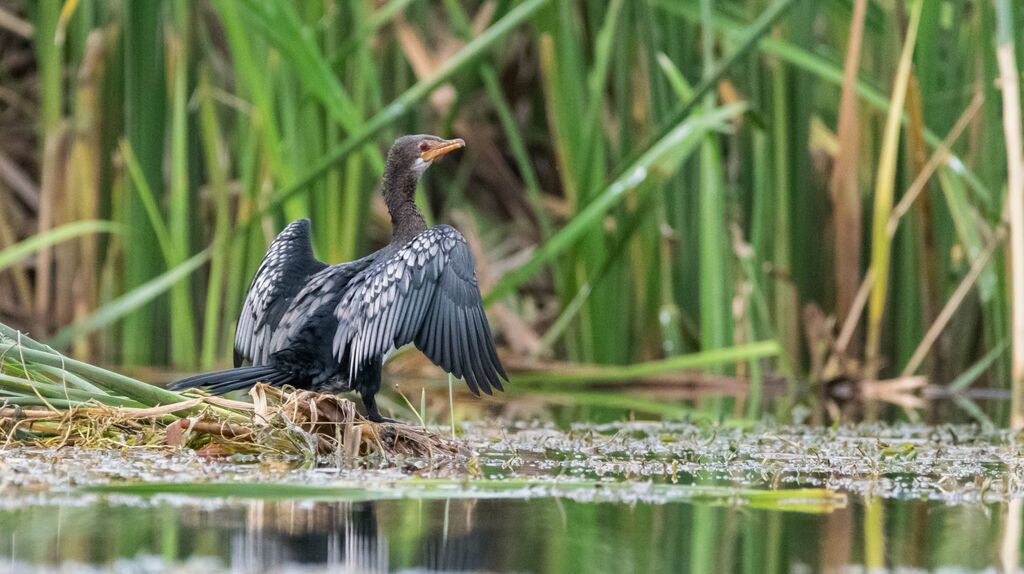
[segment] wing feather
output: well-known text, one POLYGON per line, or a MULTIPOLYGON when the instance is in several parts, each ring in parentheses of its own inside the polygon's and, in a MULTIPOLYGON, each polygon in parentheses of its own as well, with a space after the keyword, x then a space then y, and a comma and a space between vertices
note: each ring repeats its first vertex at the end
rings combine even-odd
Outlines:
POLYGON ((300 219, 289 224, 272 243, 258 269, 247 294, 236 330, 234 349, 236 368, 246 359, 256 365, 266 364, 271 348, 271 340, 282 317, 290 306, 293 299, 304 287, 309 277, 325 268, 325 264, 317 260, 313 254, 310 236, 310 222, 306 219, 300 219))
POLYGON ((499 370, 494 364, 492 358, 490 350, 483 343, 487 338, 486 332, 483 330, 482 313, 479 309, 471 309, 467 312, 470 317, 470 324, 477 334, 474 338, 478 346, 478 352, 477 357, 478 363, 478 367, 485 376, 489 385, 494 389, 503 390, 498 374, 499 370))
POLYGON ((439 318, 440 316, 436 305, 427 310, 429 317, 429 325, 426 330, 429 334, 426 338, 426 347, 422 351, 428 356, 437 358, 439 366, 447 372, 451 371, 450 361, 449 363, 447 356, 443 354, 444 347, 440 338, 441 326, 439 318))
POLYGON ((487 382, 486 373, 484 373, 480 363, 479 350, 477 346, 477 337, 473 325, 469 323, 469 314, 467 308, 459 308, 458 313, 460 317, 460 329, 463 340, 463 346, 467 363, 467 379, 473 379, 480 390, 489 395, 493 394, 487 382))
MULTIPOLYGON (((456 363, 456 367, 458 372, 457 376, 468 383, 472 383, 468 377, 466 356, 463 352, 462 348, 457 315, 457 309, 450 301, 446 301, 442 311, 445 315, 447 324, 446 340, 448 341, 452 360, 456 363)), ((471 391, 475 394, 479 393, 474 384, 469 384, 471 391)))
POLYGON ((464 379, 471 392, 491 394, 492 389, 502 389, 501 378, 507 379, 496 352, 477 283, 472 256, 464 238, 450 226, 440 225, 423 232, 403 247, 383 257, 357 276, 334 310, 338 325, 333 342, 333 351, 337 360, 348 366, 350 377, 355 377, 363 366, 393 349, 412 342, 441 368, 457 377, 464 379))

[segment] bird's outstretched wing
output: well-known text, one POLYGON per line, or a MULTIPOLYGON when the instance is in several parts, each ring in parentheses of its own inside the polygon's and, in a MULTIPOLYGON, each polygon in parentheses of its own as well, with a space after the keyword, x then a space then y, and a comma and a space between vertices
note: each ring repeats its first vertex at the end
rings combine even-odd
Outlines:
POLYGON ((497 356, 477 283, 472 256, 463 236, 451 226, 439 225, 421 233, 409 244, 371 266, 355 280, 335 310, 338 326, 333 343, 334 354, 341 364, 347 364, 352 378, 367 361, 408 343, 413 343, 438 366, 465 381, 473 394, 490 393, 492 388, 502 390, 501 378, 508 379, 497 356))
POLYGON ((289 224, 274 240, 261 263, 250 287, 237 325, 234 346, 234 365, 238 368, 245 359, 256 365, 265 365, 271 352, 271 339, 282 317, 291 304, 293 299, 305 286, 310 277, 327 267, 324 263, 317 260, 313 254, 310 235, 310 223, 308 219, 300 219, 289 224))

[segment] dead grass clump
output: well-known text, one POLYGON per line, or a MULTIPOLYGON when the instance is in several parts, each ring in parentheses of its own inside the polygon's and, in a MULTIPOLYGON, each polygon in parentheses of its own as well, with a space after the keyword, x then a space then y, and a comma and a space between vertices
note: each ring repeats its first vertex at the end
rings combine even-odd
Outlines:
MULTIPOLYGON (((251 422, 247 424, 232 423, 204 415, 180 420, 179 427, 185 432, 197 433, 211 439, 211 444, 199 448, 209 450, 281 452, 333 457, 350 462, 367 458, 387 458, 397 456, 434 459, 438 457, 457 458, 471 454, 459 444, 425 428, 402 424, 380 424, 371 422, 358 413, 353 402, 334 395, 294 389, 283 389, 259 383, 251 389, 252 403, 230 401, 230 405, 210 396, 206 399, 220 401, 223 406, 247 411, 251 422)), ((183 436, 182 441, 187 443, 190 438, 183 436)))
POLYGON ((110 448, 134 446, 188 448, 209 456, 223 456, 235 454, 274 454, 319 459, 323 456, 348 465, 367 460, 388 461, 410 457, 458 462, 472 454, 456 442, 424 428, 401 424, 376 424, 362 417, 351 401, 336 396, 258 384, 251 391, 252 403, 202 395, 177 404, 144 409, 103 406, 73 407, 69 409, 9 406, 0 408, 0 448, 16 443, 30 442, 48 447, 77 446, 110 448), (186 410, 197 413, 186 417, 174 415, 186 410))

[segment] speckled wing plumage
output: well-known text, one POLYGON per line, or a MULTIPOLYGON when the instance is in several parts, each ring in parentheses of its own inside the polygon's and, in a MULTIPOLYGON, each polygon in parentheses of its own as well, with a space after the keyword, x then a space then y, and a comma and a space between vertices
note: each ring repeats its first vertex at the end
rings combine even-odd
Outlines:
POLYGON ((269 248, 251 284, 237 325, 234 347, 234 364, 238 368, 245 359, 256 365, 265 365, 272 351, 271 341, 282 317, 290 306, 294 297, 304 288, 310 277, 328 266, 315 258, 312 250, 309 219, 300 219, 289 224, 277 237, 269 248))
POLYGON ((472 256, 463 236, 451 226, 438 225, 423 232, 388 257, 383 257, 354 279, 334 311, 338 324, 333 343, 334 356, 349 369, 351 379, 369 361, 407 343, 413 343, 439 367, 464 380, 475 395, 481 390, 490 395, 492 387, 502 391, 501 378, 507 379, 496 352, 477 283, 472 256))
POLYGON ((328 338, 333 334, 333 327, 336 323, 333 313, 336 306, 343 296, 351 280, 371 265, 378 258, 376 253, 357 260, 328 266, 311 276, 305 285, 293 299, 289 307, 280 318, 277 329, 271 340, 271 347, 274 351, 297 346, 313 349, 321 344, 329 346, 331 341, 323 342, 303 339, 318 338, 320 327, 326 323, 332 326, 328 338))

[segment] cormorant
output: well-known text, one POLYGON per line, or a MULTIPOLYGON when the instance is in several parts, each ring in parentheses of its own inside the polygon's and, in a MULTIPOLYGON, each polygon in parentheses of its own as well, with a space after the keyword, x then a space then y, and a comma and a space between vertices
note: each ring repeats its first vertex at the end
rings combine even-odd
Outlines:
POLYGON ((237 326, 234 347, 234 369, 198 375, 172 384, 174 390, 203 386, 217 395, 263 382, 333 393, 352 391, 360 394, 370 420, 383 423, 374 398, 380 388, 382 365, 395 349, 411 342, 444 371, 464 379, 471 392, 503 390, 501 379, 509 380, 496 353, 477 282, 472 255, 464 237, 453 227, 441 224, 428 228, 413 199, 420 176, 435 160, 465 145, 462 139, 446 140, 430 135, 411 135, 398 138, 388 153, 382 193, 393 224, 392 241, 382 249, 352 262, 330 265, 317 260, 312 251, 309 220, 291 222, 271 244, 251 284, 237 326))

